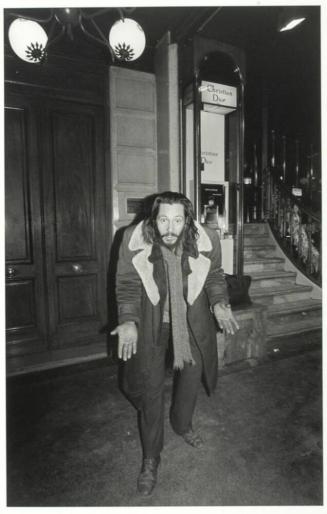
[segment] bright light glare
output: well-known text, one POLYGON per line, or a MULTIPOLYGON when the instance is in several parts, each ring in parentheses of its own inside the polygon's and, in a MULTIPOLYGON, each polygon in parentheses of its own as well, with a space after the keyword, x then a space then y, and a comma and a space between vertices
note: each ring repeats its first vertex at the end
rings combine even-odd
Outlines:
POLYGON ((304 16, 303 18, 299 18, 293 19, 290 21, 280 29, 280 32, 284 31, 291 30, 295 27, 301 23, 305 20, 304 16))

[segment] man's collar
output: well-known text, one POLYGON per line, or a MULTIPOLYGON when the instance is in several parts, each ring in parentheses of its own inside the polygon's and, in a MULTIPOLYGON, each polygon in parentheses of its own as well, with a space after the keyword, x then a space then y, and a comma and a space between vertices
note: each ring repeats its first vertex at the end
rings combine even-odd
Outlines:
POLYGON ((143 250, 152 246, 151 244, 146 242, 143 235, 143 220, 136 225, 136 226, 133 232, 128 246, 129 250, 134 251, 143 250))

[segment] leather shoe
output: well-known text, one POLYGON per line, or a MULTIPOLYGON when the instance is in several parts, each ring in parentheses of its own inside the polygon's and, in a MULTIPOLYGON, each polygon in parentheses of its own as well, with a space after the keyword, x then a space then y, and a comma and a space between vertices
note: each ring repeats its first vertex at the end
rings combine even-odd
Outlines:
POLYGON ((143 496, 148 496, 152 493, 157 481, 157 472, 160 461, 160 457, 155 458, 147 458, 143 459, 141 471, 139 475, 137 484, 138 490, 143 496))
POLYGON ((198 449, 203 447, 204 446, 204 442, 201 437, 197 433, 193 431, 193 428, 182 434, 182 436, 185 442, 193 447, 198 449))

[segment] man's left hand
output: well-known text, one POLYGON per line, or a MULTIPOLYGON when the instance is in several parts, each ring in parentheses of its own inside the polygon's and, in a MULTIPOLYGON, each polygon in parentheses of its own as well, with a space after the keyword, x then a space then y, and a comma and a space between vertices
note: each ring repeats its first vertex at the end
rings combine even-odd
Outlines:
POLYGON ((239 326, 236 320, 233 315, 230 305, 228 305, 221 303, 216 303, 213 308, 215 317, 218 323, 220 328, 228 334, 234 335, 237 330, 239 330, 239 326))

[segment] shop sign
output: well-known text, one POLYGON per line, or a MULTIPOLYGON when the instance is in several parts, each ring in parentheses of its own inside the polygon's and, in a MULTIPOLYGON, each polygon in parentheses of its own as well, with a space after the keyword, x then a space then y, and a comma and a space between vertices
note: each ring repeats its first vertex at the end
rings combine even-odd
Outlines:
POLYGON ((202 80, 200 88, 201 96, 201 101, 204 103, 208 103, 228 107, 237 108, 237 88, 227 85, 205 81, 202 80))

